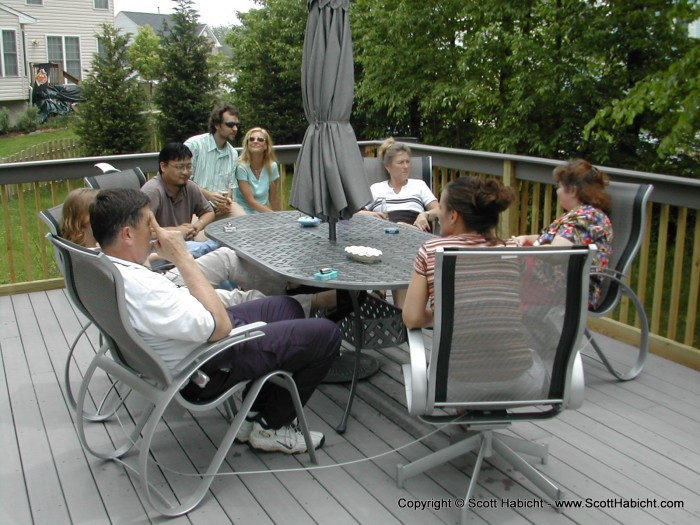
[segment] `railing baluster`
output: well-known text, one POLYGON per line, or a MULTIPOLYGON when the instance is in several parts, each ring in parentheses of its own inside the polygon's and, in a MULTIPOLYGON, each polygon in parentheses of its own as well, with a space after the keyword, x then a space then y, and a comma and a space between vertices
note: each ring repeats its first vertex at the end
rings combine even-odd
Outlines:
POLYGON ((678 213, 675 240, 675 245, 671 287, 669 311, 666 336, 672 339, 676 339, 677 330, 679 319, 680 293, 685 245, 685 241, 687 218, 687 208, 681 208, 678 213))
POLYGON ((25 201, 24 188, 25 184, 18 184, 18 200, 19 208, 18 212, 21 227, 19 232, 23 249, 22 251, 24 260, 25 272, 25 281, 34 281, 33 274, 28 236, 27 219, 27 209, 25 201))
POLYGON ((687 318, 683 343, 687 345, 694 346, 695 332, 698 321, 698 303, 700 291, 700 212, 695 211, 695 228, 693 246, 690 268, 689 287, 689 294, 687 303, 686 320, 687 318))
POLYGON ((16 276, 12 246, 12 239, 11 216, 9 206, 8 185, 4 185, 0 187, 1 191, 3 208, 3 215, 5 235, 5 246, 7 257, 9 280, 10 284, 16 282, 16 276))
MULTIPOLYGON (((39 242, 39 245, 41 258, 42 278, 47 280, 49 273, 48 274, 49 261, 47 254, 47 246, 45 242, 39 242)), ((33 184, 35 208, 38 210, 42 210, 40 183, 36 182, 33 184)), ((46 231, 42 221, 38 220, 36 223, 37 238, 41 239, 46 231)))
POLYGON ((650 328, 653 333, 659 333, 661 314, 663 303, 664 277, 667 245, 670 205, 661 205, 660 220, 658 231, 656 267, 655 271, 650 328))

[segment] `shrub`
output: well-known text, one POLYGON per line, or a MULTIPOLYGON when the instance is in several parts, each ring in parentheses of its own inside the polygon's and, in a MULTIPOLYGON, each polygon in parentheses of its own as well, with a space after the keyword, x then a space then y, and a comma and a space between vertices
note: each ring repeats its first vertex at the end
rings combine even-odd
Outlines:
POLYGON ((66 129, 72 127, 76 119, 74 114, 72 112, 66 115, 57 115, 51 116, 46 120, 42 126, 42 128, 47 129, 66 129))
POLYGON ((10 114, 9 109, 2 107, 4 108, 0 108, 0 134, 4 135, 8 133, 10 129, 10 120, 9 116, 10 114))
POLYGON ((34 131, 38 128, 39 122, 38 118, 39 114, 38 109, 34 106, 29 106, 20 116, 15 124, 15 128, 19 131, 29 133, 34 131))

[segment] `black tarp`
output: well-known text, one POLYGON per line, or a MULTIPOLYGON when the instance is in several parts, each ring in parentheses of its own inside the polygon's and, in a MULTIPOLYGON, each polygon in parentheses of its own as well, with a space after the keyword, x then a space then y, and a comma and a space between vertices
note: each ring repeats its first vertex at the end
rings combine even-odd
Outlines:
POLYGON ((72 110, 72 105, 83 100, 80 86, 71 84, 63 85, 51 85, 43 84, 34 86, 32 97, 32 103, 39 109, 39 122, 44 123, 51 116, 68 114, 72 110))

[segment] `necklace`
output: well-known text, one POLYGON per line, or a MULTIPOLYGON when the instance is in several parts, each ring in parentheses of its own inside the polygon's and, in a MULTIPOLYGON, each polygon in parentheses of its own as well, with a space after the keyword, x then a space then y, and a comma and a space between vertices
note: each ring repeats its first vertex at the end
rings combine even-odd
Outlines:
POLYGON ((407 180, 399 184, 392 180, 390 180, 389 185, 392 190, 396 193, 398 194, 405 185, 407 184, 407 180))

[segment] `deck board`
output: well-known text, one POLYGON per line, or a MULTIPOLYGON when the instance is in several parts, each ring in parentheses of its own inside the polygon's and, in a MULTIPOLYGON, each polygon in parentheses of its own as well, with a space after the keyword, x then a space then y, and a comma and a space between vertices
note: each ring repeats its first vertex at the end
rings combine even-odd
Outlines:
MULTIPOLYGON (((340 419, 348 391, 348 385, 322 385, 309 402, 307 412, 311 427, 326 432, 327 443, 317 456, 323 468, 295 471, 309 465, 307 455, 295 457, 256 452, 244 445, 233 445, 222 470, 228 473, 217 478, 203 503, 188 515, 170 520, 161 517, 141 499, 138 480, 117 463, 101 461, 82 450, 63 386, 63 370, 66 353, 84 321, 61 289, 0 298, 0 444, 4 451, 1 464, 0 523, 150 523, 187 524, 335 523, 346 524, 383 523, 452 524, 460 519, 453 498, 463 497, 475 456, 471 454, 408 480, 402 490, 395 485, 396 465, 414 460, 447 443, 454 429, 437 429, 407 416, 400 364, 408 358, 404 348, 387 349, 378 355, 381 371, 360 384, 346 433, 340 436, 333 429, 340 419), (451 502, 451 506, 420 511, 402 508, 401 501, 451 502), (264 471, 236 476, 233 472, 264 471)), ((474 524, 566 524, 611 523, 692 524, 700 519, 700 373, 652 355, 644 371, 637 380, 620 384, 597 362, 585 358, 586 401, 579 411, 568 410, 556 419, 512 426, 506 433, 550 444, 549 464, 535 466, 566 490, 568 501, 620 499, 682 500, 684 508, 580 508, 558 514, 550 507, 476 509, 474 524)), ((163 465, 189 472, 207 462, 227 426, 218 411, 195 416, 179 407, 169 409, 158 437, 155 460, 163 465)), ((483 500, 540 500, 540 492, 501 459, 494 456, 484 465, 475 496, 483 500)), ((77 345, 72 370, 75 391, 99 343, 97 331, 92 327, 77 345)), ((119 421, 107 425, 87 424, 89 442, 107 447, 124 436, 119 421)), ((628 364, 635 358, 631 348, 599 336, 615 363, 628 364)), ((154 482, 178 487, 192 482, 154 469, 154 482)), ((129 397, 126 409, 119 410, 125 427, 140 409, 139 400, 129 397)), ((95 404, 109 383, 100 376, 91 390, 95 404)), ((133 465, 138 459, 134 450, 125 459, 133 465)))
POLYGON ((0 491, 2 502, 0 506, 0 523, 31 523, 31 510, 29 504, 28 494, 23 481, 22 462, 15 428, 14 413, 10 400, 14 394, 15 382, 11 380, 8 385, 8 375, 14 375, 14 367, 10 361, 14 361, 16 355, 21 349, 21 343, 18 329, 14 321, 14 313, 12 309, 10 297, 0 297, 0 348, 2 352, 0 356, 0 443, 3 453, 0 463, 0 476, 2 480, 0 491), (6 363, 10 364, 11 368, 6 368, 6 363))

